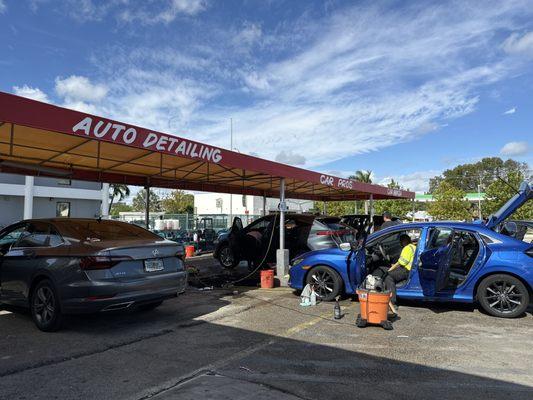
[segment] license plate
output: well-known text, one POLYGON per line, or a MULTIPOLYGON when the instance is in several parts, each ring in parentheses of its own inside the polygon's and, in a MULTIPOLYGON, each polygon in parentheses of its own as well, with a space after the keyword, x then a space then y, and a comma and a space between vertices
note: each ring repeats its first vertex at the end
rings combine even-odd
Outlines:
POLYGON ((159 259, 151 259, 149 260, 145 260, 144 263, 145 271, 147 272, 151 272, 160 271, 164 269, 163 260, 159 259))

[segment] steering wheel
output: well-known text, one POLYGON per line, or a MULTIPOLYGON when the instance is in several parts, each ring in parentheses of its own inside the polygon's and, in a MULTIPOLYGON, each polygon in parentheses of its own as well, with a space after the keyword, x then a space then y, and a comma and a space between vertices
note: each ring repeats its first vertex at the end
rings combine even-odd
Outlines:
POLYGON ((390 264, 390 257, 385 251, 382 245, 380 244, 377 245, 377 246, 379 250, 385 261, 389 262, 390 264))

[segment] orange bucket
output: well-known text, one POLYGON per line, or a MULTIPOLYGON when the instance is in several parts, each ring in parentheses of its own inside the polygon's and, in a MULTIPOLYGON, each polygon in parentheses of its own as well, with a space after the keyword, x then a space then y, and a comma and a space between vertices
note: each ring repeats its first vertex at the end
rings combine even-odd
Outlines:
POLYGON ((355 292, 357 292, 360 304, 360 309, 361 313, 358 319, 358 326, 361 319, 364 323, 375 324, 384 326, 388 321, 388 309, 391 296, 391 292, 377 292, 369 290, 359 289, 355 292))
POLYGON ((270 269, 266 270, 262 270, 260 273, 261 284, 261 288, 274 288, 274 270, 270 269))
POLYGON ((195 246, 191 245, 187 245, 189 246, 185 246, 185 254, 186 258, 188 258, 194 256, 195 248, 195 246))

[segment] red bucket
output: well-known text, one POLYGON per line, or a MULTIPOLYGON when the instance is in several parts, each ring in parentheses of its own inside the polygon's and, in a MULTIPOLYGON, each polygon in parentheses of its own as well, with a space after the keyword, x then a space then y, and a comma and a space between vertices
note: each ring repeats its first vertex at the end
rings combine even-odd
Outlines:
POLYGON ((185 254, 186 258, 188 258, 194 256, 195 248, 195 246, 191 245, 187 245, 189 246, 185 246, 185 254))
POLYGON ((270 269, 266 270, 262 270, 260 273, 261 283, 261 288, 274 288, 274 270, 270 269))

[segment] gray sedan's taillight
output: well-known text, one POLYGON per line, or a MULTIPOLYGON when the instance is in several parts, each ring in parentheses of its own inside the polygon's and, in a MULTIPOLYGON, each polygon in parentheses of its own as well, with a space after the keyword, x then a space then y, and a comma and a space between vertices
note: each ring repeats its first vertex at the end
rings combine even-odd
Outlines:
POLYGON ((91 256, 87 257, 80 258, 80 268, 83 270, 96 270, 109 269, 121 262, 126 261, 130 261, 133 259, 128 256, 91 256))

